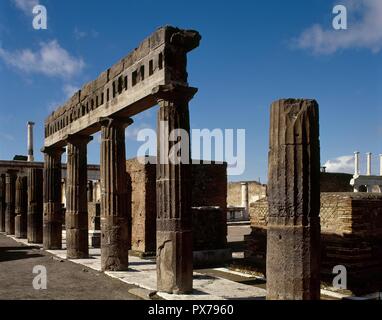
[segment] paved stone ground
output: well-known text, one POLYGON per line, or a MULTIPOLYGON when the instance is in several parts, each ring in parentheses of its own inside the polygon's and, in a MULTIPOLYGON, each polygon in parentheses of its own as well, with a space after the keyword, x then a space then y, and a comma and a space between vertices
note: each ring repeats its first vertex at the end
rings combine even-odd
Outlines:
POLYGON ((61 260, 37 248, 25 246, 9 238, 4 235, 0 234, 0 300, 8 299, 12 300, 17 299, 59 299, 80 300, 87 299, 96 300, 100 299, 107 300, 130 300, 139 299, 128 292, 135 287, 114 279, 113 279, 104 274, 66 260, 61 260), (35 290, 32 285, 33 278, 37 275, 32 273, 34 265, 43 265, 47 268, 48 284, 47 290, 35 290))

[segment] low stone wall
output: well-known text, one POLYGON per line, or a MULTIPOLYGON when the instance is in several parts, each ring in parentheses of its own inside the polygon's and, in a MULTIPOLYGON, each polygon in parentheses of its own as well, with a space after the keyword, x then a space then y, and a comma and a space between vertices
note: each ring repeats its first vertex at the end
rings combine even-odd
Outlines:
MULTIPOLYGON (((127 161, 126 164, 130 183, 129 187, 132 191, 132 228, 131 232, 132 236, 132 250, 141 255, 155 254, 156 248, 156 164, 144 164, 136 158, 127 161)), ((219 227, 220 239, 218 243, 204 241, 204 243, 216 248, 221 247, 221 239, 225 239, 227 234, 226 217, 226 211, 227 205, 226 201, 227 187, 227 183, 226 164, 213 164, 208 164, 192 165, 193 188, 192 189, 192 207, 219 207, 221 216, 218 220, 222 223, 215 222, 219 227)), ((204 224, 204 220, 201 217, 196 219, 204 224)), ((211 211, 202 210, 201 212, 208 213, 211 211)), ((197 225, 194 229, 198 230, 197 225)), ((213 219, 208 221, 212 223, 213 219)), ((194 236, 194 240, 198 238, 194 236)))
MULTIPOLYGON (((382 289, 382 195, 366 193, 322 193, 320 214, 321 220, 321 279, 330 283, 334 276, 332 272, 334 265, 344 265, 348 273, 348 289, 357 294, 366 293, 382 289)), ((257 267, 260 271, 265 272, 266 245, 266 233, 268 209, 267 199, 263 199, 251 205, 250 210, 252 233, 245 237, 246 244, 245 257, 252 265, 257 267)))

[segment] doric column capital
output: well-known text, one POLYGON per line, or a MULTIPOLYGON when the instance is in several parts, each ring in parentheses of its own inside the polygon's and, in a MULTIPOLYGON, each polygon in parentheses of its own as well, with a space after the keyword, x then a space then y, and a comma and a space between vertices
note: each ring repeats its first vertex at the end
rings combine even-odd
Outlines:
POLYGON ((152 92, 156 97, 158 103, 161 104, 161 102, 166 101, 177 103, 188 103, 194 96, 198 92, 197 88, 179 85, 171 84, 169 85, 161 85, 154 88, 152 92))
POLYGON ((65 143, 76 144, 87 144, 93 140, 93 137, 91 136, 75 134, 69 134, 71 135, 66 135, 64 139, 63 140, 67 142, 65 143))
POLYGON ((41 150, 41 152, 45 154, 61 156, 65 151, 65 149, 64 148, 51 146, 52 147, 43 147, 41 150))
POLYGON ((98 121, 102 128, 103 127, 112 127, 110 126, 122 127, 126 128, 134 123, 133 119, 129 117, 100 117, 98 121))

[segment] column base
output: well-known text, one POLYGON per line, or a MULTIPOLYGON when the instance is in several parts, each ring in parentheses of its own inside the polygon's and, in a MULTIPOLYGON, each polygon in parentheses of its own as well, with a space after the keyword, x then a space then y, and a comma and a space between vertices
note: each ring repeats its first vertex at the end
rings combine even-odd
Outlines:
POLYGON ((15 217, 15 237, 19 239, 23 239, 27 237, 26 227, 26 223, 25 219, 18 215, 18 216, 15 217))
POLYGON ((268 224, 267 231, 267 249, 266 266, 267 288, 267 300, 320 300, 320 294, 320 227, 319 220, 309 226, 294 226, 276 225, 268 224))
POLYGON ((66 229, 66 238, 67 254, 67 258, 70 259, 84 259, 89 257, 88 242, 88 231, 86 230, 74 229, 66 229))
POLYGON ((32 214, 28 214, 27 233, 28 244, 29 243, 34 243, 39 244, 43 243, 43 228, 42 217, 42 213, 40 213, 40 218, 37 214, 33 213, 32 214))
POLYGON ((192 231, 157 231, 157 290, 163 292, 174 294, 185 294, 193 292, 193 270, 192 231))
POLYGON ((101 267, 102 271, 128 271, 128 254, 130 245, 129 242, 129 236, 128 219, 124 217, 123 218, 111 216, 112 217, 101 217, 101 267))

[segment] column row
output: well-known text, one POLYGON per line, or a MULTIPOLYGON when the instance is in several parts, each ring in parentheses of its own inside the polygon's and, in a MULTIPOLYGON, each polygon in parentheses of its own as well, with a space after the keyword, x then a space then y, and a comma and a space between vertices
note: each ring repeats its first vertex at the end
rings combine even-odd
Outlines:
POLYGON ((42 202, 42 180, 43 170, 38 168, 32 168, 28 170, 28 176, 18 176, 16 170, 10 170, 5 174, 0 175, 0 232, 4 232, 9 235, 15 235, 16 238, 27 238, 29 243, 42 243, 42 219, 43 213, 42 202))

